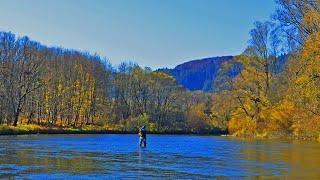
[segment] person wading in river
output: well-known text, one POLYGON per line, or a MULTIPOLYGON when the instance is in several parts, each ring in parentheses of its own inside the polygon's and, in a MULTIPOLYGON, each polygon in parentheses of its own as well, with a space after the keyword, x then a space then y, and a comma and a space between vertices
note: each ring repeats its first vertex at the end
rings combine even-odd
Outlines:
POLYGON ((146 142, 147 144, 146 140, 147 142, 146 137, 146 130, 145 126, 141 126, 143 127, 139 128, 139 143, 140 147, 146 147, 146 142))

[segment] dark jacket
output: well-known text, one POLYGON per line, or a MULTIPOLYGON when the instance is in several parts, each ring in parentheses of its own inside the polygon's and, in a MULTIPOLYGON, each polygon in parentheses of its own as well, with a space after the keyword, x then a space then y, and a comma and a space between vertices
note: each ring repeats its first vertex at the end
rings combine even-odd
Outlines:
POLYGON ((146 133, 147 133, 145 128, 141 128, 140 127, 139 132, 140 137, 145 138, 146 138, 146 133))

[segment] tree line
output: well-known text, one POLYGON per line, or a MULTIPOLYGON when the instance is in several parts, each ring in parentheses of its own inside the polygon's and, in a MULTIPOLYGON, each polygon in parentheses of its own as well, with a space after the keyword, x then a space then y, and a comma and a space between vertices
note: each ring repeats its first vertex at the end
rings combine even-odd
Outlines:
POLYGON ((26 37, 17 37, 9 32, 0 32, 0 124, 16 126, 20 124, 36 124, 42 126, 52 126, 80 128, 86 126, 99 126, 122 131, 133 131, 143 124, 147 125, 150 131, 165 132, 211 132, 209 122, 203 122, 206 126, 194 124, 193 120, 197 114, 193 106, 210 100, 210 95, 188 91, 178 84, 174 78, 163 72, 156 72, 148 68, 142 68, 133 62, 122 63, 115 69, 106 59, 93 54, 60 48, 50 48, 33 41, 26 37))

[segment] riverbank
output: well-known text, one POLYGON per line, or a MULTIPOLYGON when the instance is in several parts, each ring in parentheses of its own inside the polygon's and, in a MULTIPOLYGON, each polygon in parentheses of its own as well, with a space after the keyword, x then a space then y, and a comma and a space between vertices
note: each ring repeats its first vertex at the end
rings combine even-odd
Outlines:
MULTIPOLYGON (((30 124, 32 125, 20 125, 16 126, 0 125, 0 135, 22 135, 45 134, 137 134, 137 131, 132 131, 120 130, 108 127, 94 126, 85 126, 81 128, 62 127, 52 126, 42 126, 36 125, 30 124)), ((214 136, 224 136, 233 137, 238 139, 255 140, 277 140, 300 141, 313 141, 320 142, 320 137, 319 139, 307 138, 298 138, 290 136, 282 136, 264 137, 260 136, 250 137, 245 137, 226 134, 226 132, 218 133, 217 132, 213 133, 199 133, 180 131, 149 131, 148 134, 179 135, 190 135, 209 136, 207 135, 214 136)))
MULTIPOLYGON (((87 126, 80 128, 63 127, 51 126, 43 126, 35 125, 31 124, 33 125, 19 125, 15 127, 15 126, 4 125, 0 126, 0 135, 18 135, 39 134, 135 134, 138 132, 136 131, 131 131, 112 129, 107 127, 95 126, 87 126)), ((178 135, 181 134, 181 135, 185 134, 204 135, 226 135, 222 133, 199 133, 180 131, 149 131, 148 134, 174 134, 178 135)))
POLYGON ((99 129, 90 127, 84 128, 77 128, 59 127, 51 126, 53 127, 47 127, 36 125, 23 125, 13 126, 3 125, 5 126, 0 126, 0 135, 17 135, 36 134, 99 134, 108 133, 110 132, 106 129, 99 128, 101 129, 99 129))

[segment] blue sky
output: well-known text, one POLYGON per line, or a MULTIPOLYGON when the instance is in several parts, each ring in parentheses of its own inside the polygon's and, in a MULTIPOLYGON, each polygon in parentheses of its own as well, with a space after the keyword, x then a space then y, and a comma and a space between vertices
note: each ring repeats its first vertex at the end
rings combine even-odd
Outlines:
POLYGON ((33 39, 49 46, 60 46, 80 50, 87 50, 93 53, 97 53, 108 58, 112 64, 116 65, 123 61, 134 61, 143 66, 148 66, 154 69, 162 67, 173 67, 178 64, 189 60, 211 56, 234 55, 241 53, 247 44, 249 37, 248 31, 253 27, 253 22, 257 20, 267 20, 275 8, 274 0, 1 0, 0 13, 0 30, 12 32, 19 35, 27 35, 33 39))

